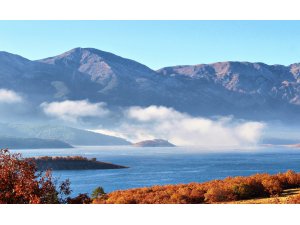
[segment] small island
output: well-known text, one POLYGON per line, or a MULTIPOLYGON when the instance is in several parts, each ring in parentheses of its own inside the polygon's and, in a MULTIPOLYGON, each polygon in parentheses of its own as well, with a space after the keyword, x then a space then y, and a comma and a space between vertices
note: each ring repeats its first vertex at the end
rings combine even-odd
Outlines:
POLYGON ((122 169, 127 168, 129 167, 114 164, 105 162, 97 161, 96 158, 89 159, 85 157, 79 156, 65 156, 67 157, 57 156, 50 157, 48 156, 44 156, 40 157, 29 158, 27 159, 32 160, 36 163, 38 170, 43 171, 44 171, 48 169, 57 170, 87 170, 118 169, 122 169))
POLYGON ((176 147, 176 146, 166 140, 160 139, 155 139, 151 140, 147 140, 139 142, 133 144, 133 146, 138 147, 176 147))

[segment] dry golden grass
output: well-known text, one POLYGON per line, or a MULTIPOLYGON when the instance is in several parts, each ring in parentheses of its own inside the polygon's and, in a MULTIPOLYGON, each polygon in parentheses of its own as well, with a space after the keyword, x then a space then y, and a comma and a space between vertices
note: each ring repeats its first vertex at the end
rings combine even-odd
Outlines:
POLYGON ((290 203, 289 200, 290 200, 294 197, 300 194, 300 188, 293 188, 295 189, 290 189, 284 190, 282 194, 280 196, 276 197, 259 198, 255 199, 243 200, 238 201, 226 202, 226 204, 286 204, 290 203))

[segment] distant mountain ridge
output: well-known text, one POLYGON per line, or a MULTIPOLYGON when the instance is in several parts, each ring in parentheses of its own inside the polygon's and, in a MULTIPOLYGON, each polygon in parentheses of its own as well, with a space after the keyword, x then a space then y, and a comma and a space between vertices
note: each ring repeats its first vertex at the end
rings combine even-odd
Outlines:
POLYGON ((72 146, 62 141, 53 139, 49 139, 31 138, 9 137, 0 137, 0 145, 3 150, 3 148, 14 149, 32 149, 51 148, 72 148, 72 146))
MULTIPOLYGON (((68 99, 77 100, 87 99, 93 102, 106 102, 109 107, 116 107, 162 105, 194 115, 204 116, 227 115, 233 115, 240 118, 251 119, 281 119, 298 121, 300 116, 300 63, 296 63, 289 66, 277 65, 269 65, 262 63, 238 62, 222 62, 210 64, 206 64, 166 67, 155 71, 144 65, 129 59, 122 58, 114 54, 90 48, 76 48, 60 55, 35 61, 31 61, 20 56, 0 51, 0 87, 15 91, 31 101, 32 107, 38 106, 43 102, 60 101, 68 99)), ((37 114, 40 109, 35 107, 37 114)))
MULTIPOLYGON (((0 139, 4 135, 17 138, 16 139, 20 138, 31 139, 37 139, 58 140, 73 145, 99 146, 118 145, 130 145, 131 143, 121 138, 116 137, 93 132, 75 128, 63 126, 51 125, 39 125, 17 124, 0 124, 0 139)), ((43 147, 47 147, 46 145, 43 147)))

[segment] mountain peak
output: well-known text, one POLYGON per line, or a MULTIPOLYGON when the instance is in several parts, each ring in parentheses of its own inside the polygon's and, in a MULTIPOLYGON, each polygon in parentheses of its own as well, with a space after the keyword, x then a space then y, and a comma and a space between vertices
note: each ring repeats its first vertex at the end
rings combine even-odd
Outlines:
POLYGON ((112 53, 93 48, 86 48, 78 47, 73 49, 72 49, 59 55, 39 60, 39 61, 50 64, 59 64, 63 62, 64 66, 69 63, 72 65, 77 64, 83 64, 88 62, 89 61, 91 63, 98 62, 102 61, 108 63, 123 63, 127 62, 127 65, 129 62, 133 63, 140 64, 130 59, 123 58, 119 56, 112 53))
POLYGON ((133 66, 137 67, 141 65, 141 66, 146 67, 146 66, 137 62, 133 60, 121 57, 112 53, 93 48, 84 48, 79 47, 72 49, 59 55, 39 60, 41 62, 51 64, 56 64, 63 63, 65 67, 66 63, 71 63, 82 64, 87 63, 87 61, 98 62, 102 61, 108 64, 110 63, 113 64, 121 64, 124 66, 128 65, 129 66, 133 66))
POLYGON ((64 57, 72 55, 73 56, 84 56, 93 55, 101 57, 116 57, 121 58, 121 57, 109 52, 108 52, 93 48, 86 48, 78 47, 70 50, 55 57, 60 57, 58 56, 64 57))
POLYGON ((146 66, 135 61, 118 56, 112 53, 107 52, 92 48, 84 48, 78 47, 56 56, 40 60, 39 62, 60 67, 65 75, 67 70, 72 74, 70 78, 78 77, 85 79, 90 80, 98 90, 98 93, 102 94, 106 94, 109 92, 118 88, 125 88, 126 85, 131 82, 138 86, 146 86, 148 83, 148 79, 152 79, 154 77, 160 77, 160 75, 146 66))
POLYGON ((59 65, 58 64, 68 65, 72 65, 76 64, 79 65, 81 61, 87 58, 88 57, 99 58, 100 55, 102 55, 100 50, 99 49, 96 55, 95 52, 96 49, 88 48, 83 48, 77 47, 79 48, 75 48, 63 53, 56 56, 51 57, 40 60, 38 60, 44 63, 53 64, 59 65))

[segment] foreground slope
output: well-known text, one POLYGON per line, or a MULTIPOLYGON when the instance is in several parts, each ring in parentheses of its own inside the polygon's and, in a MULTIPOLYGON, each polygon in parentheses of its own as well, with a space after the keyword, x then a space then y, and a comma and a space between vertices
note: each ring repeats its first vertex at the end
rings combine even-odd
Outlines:
POLYGON ((287 189, 282 192, 279 196, 269 197, 252 199, 235 201, 231 202, 228 202, 228 204, 299 204, 300 202, 300 188, 294 188, 292 189, 287 189))
MULTIPOLYGON (((251 199, 266 198, 285 195, 288 189, 300 188, 300 173, 296 173, 292 171, 288 171, 285 173, 281 173, 273 175, 267 174, 257 174, 250 176, 229 177, 223 180, 214 180, 202 183, 195 183, 172 185, 156 186, 116 191, 107 194, 94 199, 93 203, 104 204, 196 204, 219 203, 232 203, 237 201, 251 199)), ((300 195, 299 194, 286 202, 288 203, 300 202, 300 195)))

